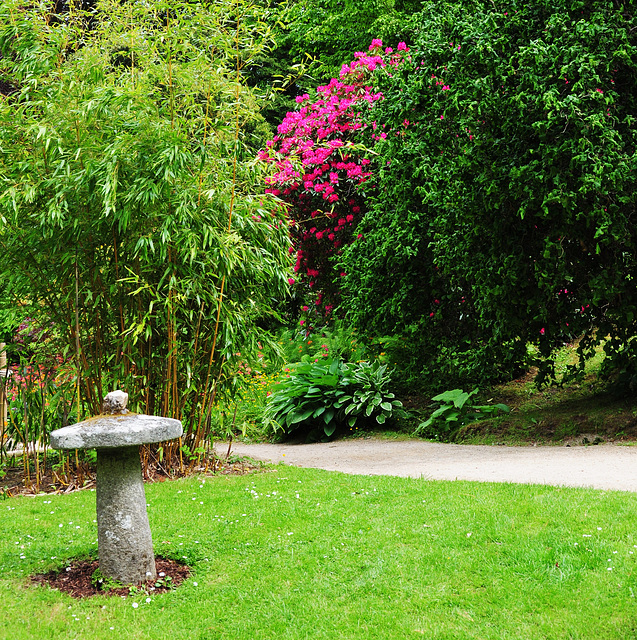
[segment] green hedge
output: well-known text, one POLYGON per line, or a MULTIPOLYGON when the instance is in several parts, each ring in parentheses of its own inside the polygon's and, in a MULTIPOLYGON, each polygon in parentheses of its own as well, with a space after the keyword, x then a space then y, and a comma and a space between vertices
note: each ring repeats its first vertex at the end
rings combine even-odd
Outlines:
MULTIPOLYGON (((637 26, 632 3, 601 1, 513 1, 498 9, 491 0, 431 1, 409 26, 416 35, 410 62, 379 76, 379 87, 386 98, 375 105, 371 118, 386 125, 387 139, 377 146, 375 193, 359 232, 364 236, 343 255, 349 313, 358 326, 366 326, 377 332, 417 332, 422 362, 435 358, 441 344, 475 366, 474 376, 490 377, 475 351, 499 350, 512 372, 525 359, 527 342, 539 344, 541 355, 548 358, 540 372, 544 379, 553 375, 549 354, 566 340, 584 334, 580 354, 590 353, 595 343, 607 337, 606 374, 619 373, 627 383, 635 383, 637 213, 635 209, 637 26)), ((496 365, 492 377, 503 377, 496 365)))

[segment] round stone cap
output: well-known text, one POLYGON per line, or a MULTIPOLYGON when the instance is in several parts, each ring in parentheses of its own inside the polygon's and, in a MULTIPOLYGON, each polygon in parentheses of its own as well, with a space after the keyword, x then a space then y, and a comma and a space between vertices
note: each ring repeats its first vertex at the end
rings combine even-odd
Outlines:
POLYGON ((130 413, 124 414, 100 415, 76 424, 53 431, 50 435, 50 444, 53 449, 87 449, 114 448, 161 442, 181 437, 183 433, 182 423, 178 420, 164 417, 130 413))

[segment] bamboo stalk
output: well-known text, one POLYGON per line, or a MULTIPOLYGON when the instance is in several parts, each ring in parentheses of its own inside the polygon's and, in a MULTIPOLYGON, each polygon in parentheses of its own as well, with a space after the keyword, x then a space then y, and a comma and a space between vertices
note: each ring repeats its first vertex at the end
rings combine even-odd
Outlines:
MULTIPOLYGON (((121 333, 123 335, 125 330, 122 300, 121 301, 120 283, 118 249, 117 237, 115 228, 113 228, 113 245, 114 253, 115 269, 117 288, 118 307, 121 333)), ((116 353, 116 363, 120 357, 119 353, 116 353)))
MULTIPOLYGON (((232 163, 232 182, 227 232, 230 233, 232 228, 232 220, 236 191, 236 184, 238 145, 240 129, 239 122, 239 111, 240 63, 239 48, 240 20, 237 16, 235 40, 236 54, 235 102, 235 125, 234 148, 232 163)), ((224 273, 220 289, 215 328, 208 366, 202 406, 203 413, 205 413, 206 407, 206 395, 208 391, 209 378, 216 348, 226 277, 224 273)), ((200 433, 202 416, 201 413, 196 433, 200 433)))
POLYGON ((169 43, 168 56, 169 89, 170 95, 171 128, 174 129, 174 91, 172 73, 172 50, 170 46, 171 41, 170 28, 170 8, 168 8, 166 12, 167 20, 167 42, 169 43))
POLYGON ((5 437, 7 420, 8 404, 8 396, 7 392, 8 380, 8 370, 6 354, 6 343, 0 343, 0 376, 1 380, 0 391, 0 462, 4 461, 5 447, 5 437))
MULTIPOLYGON (((208 84, 206 100, 206 108, 204 122, 204 131, 202 145, 204 155, 207 138, 207 133, 209 112, 211 89, 211 83, 209 82, 208 84)), ((201 195, 202 193, 203 171, 203 165, 199 173, 198 195, 197 206, 200 206, 201 195)))
POLYGON ((37 449, 37 443, 34 443, 35 473, 35 483, 36 489, 38 492, 40 487, 41 481, 40 469, 39 458, 39 452, 37 449))
POLYGON ((75 272, 75 342, 77 363, 76 365, 77 387, 77 423, 81 422, 80 401, 80 382, 81 378, 80 359, 79 319, 79 274, 77 253, 76 251, 75 272))
POLYGON ((28 440, 28 436, 23 442, 23 462, 24 476, 28 485, 30 485, 31 479, 30 472, 29 457, 28 440))

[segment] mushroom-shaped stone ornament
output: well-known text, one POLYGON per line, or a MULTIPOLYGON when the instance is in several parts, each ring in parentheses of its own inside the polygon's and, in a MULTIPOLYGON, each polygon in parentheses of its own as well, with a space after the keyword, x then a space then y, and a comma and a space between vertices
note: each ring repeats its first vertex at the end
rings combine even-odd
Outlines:
POLYGON ((113 391, 104 398, 103 414, 79 423, 52 432, 50 438, 52 449, 97 449, 96 509, 97 513, 99 565, 103 575, 126 584, 136 584, 157 578, 151 533, 147 514, 145 494, 139 452, 139 445, 166 441, 181 437, 183 430, 181 422, 175 419, 131 413, 125 408, 129 395, 121 391, 113 391))

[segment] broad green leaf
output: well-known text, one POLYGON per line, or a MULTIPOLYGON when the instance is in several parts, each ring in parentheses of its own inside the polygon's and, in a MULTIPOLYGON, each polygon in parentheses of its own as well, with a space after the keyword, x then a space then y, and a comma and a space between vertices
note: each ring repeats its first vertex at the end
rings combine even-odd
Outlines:
POLYGON ((309 408, 299 412, 293 412, 290 414, 291 418, 287 421, 289 425, 296 424, 302 422, 306 420, 313 414, 313 408, 309 408))
POLYGON ((354 404, 351 404, 347 406, 344 411, 345 415, 348 415, 355 411, 357 412, 358 414, 358 411, 356 411, 358 409, 358 405, 354 404))
POLYGON ((450 391, 446 391, 433 397, 432 400, 447 403, 455 403, 456 399, 466 394, 460 389, 455 389, 450 391))
POLYGON ((333 423, 324 425, 323 429, 326 436, 331 437, 335 431, 337 427, 337 423, 333 421, 333 423))

